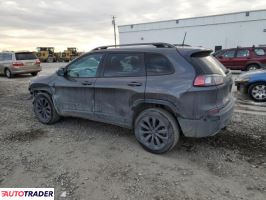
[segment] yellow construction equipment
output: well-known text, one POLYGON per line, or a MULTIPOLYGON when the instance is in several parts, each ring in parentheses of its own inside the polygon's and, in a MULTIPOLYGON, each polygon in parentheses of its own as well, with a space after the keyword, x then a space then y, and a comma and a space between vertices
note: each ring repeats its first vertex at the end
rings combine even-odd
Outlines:
POLYGON ((64 50, 63 54, 62 52, 62 57, 63 61, 68 62, 80 56, 80 53, 76 50, 78 49, 74 47, 71 47, 67 48, 67 50, 64 50))
POLYGON ((57 58, 54 51, 54 47, 37 47, 37 52, 36 54, 40 61, 42 62, 46 62, 50 63, 58 61, 57 60, 57 58))

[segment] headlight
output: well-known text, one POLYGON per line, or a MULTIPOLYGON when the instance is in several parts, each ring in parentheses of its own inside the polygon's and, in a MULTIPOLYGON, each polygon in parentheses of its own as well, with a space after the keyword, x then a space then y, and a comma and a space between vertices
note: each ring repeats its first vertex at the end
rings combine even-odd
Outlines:
POLYGON ((240 77, 236 79, 236 82, 248 82, 249 80, 249 78, 247 77, 240 77))

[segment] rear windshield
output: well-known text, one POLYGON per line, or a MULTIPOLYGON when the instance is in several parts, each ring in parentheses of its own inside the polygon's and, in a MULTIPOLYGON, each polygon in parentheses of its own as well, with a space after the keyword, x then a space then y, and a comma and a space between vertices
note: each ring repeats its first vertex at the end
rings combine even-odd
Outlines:
POLYGON ((194 54, 191 57, 191 61, 197 72, 201 74, 216 74, 225 75, 228 71, 216 58, 212 56, 207 52, 208 53, 202 52, 194 54))
POLYGON ((35 60, 36 58, 36 57, 33 53, 27 52, 23 53, 17 53, 15 54, 16 58, 16 60, 35 60))

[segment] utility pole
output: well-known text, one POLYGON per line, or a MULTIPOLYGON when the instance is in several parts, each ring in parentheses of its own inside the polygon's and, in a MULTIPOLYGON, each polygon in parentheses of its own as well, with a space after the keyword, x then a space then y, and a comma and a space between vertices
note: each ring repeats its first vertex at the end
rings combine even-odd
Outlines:
POLYGON ((117 46, 116 35, 116 27, 115 16, 112 17, 112 22, 114 30, 114 34, 115 48, 117 46))

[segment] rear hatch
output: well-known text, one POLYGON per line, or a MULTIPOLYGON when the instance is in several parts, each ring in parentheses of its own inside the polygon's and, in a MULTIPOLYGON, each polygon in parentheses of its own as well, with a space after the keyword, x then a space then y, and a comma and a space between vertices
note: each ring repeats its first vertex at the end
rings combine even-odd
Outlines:
POLYGON ((187 50, 183 50, 179 51, 179 52, 188 62, 192 64, 196 72, 196 75, 194 83, 194 88, 203 94, 198 98, 202 99, 199 101, 202 102, 202 108, 198 111, 199 113, 204 112, 204 107, 209 109, 214 106, 214 103, 211 107, 210 102, 211 98, 215 97, 216 106, 219 110, 226 106, 229 102, 232 96, 231 92, 233 83, 232 75, 230 71, 223 66, 216 58, 211 55, 212 50, 200 49, 191 49, 187 50), (195 82, 198 77, 214 77, 214 83, 209 85, 196 85, 195 87, 195 82), (218 82, 215 82, 217 78, 218 82), (203 95, 207 93, 209 95, 203 95))
POLYGON ((29 52, 18 52, 20 53, 15 53, 16 62, 20 65, 20 69, 25 70, 32 70, 39 69, 40 67, 40 62, 38 58, 33 53, 29 52))

